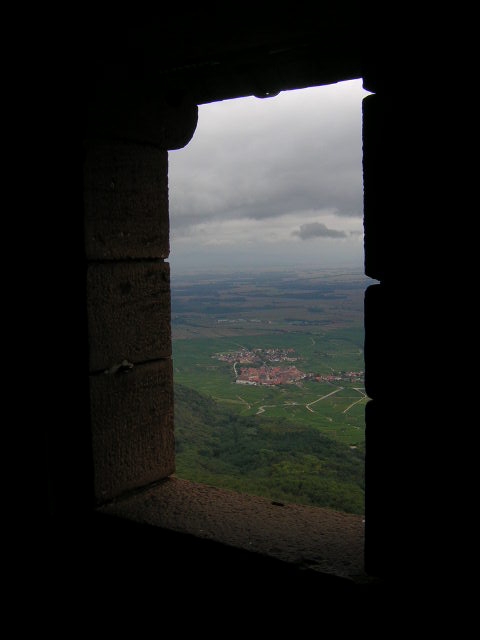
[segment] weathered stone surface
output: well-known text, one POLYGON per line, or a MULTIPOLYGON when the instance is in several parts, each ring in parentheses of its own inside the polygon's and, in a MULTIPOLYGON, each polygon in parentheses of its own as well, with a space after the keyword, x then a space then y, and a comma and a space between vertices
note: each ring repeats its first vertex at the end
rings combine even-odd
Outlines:
POLYGON ((266 498, 248 495, 195 483, 173 477, 160 485, 148 489, 119 502, 101 507, 101 512, 135 521, 149 524, 159 528, 181 532, 265 556, 269 556, 313 570, 352 579, 365 580, 363 567, 364 521, 363 516, 336 512, 330 509, 287 503, 275 503, 266 498))
POLYGON ((86 146, 84 168, 85 244, 87 259, 165 258, 169 255, 168 172, 167 152, 149 146, 101 141, 87 141, 86 146))
POLYGON ((135 363, 171 356, 170 301, 169 264, 160 262, 123 262, 112 263, 90 264, 87 273, 89 347, 89 364, 91 372, 109 369, 125 360, 135 363))
POLYGON ((172 364, 170 358, 155 363, 134 367, 127 371, 109 375, 101 374, 90 377, 90 389, 95 497, 96 502, 100 504, 119 496, 124 492, 144 486, 168 476, 175 471, 173 414, 172 364))

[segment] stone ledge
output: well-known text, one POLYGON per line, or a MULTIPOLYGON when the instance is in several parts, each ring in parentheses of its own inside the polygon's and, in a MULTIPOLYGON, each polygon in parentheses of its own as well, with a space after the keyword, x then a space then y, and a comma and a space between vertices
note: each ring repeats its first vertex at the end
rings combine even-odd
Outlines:
POLYGON ((132 521, 195 536, 284 561, 303 569, 308 569, 362 583, 371 581, 364 571, 364 520, 362 516, 342 513, 327 509, 287 503, 282 506, 267 499, 238 493, 191 482, 173 477, 160 484, 101 507, 97 511, 106 515, 118 516, 132 521))

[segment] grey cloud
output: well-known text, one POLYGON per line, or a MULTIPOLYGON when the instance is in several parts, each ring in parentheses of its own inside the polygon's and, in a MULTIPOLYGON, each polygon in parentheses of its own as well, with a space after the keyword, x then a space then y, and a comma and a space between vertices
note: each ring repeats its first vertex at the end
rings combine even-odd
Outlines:
POLYGON ((303 240, 320 237, 325 238, 344 238, 348 235, 343 231, 327 228, 325 224, 316 222, 301 225, 299 229, 292 232, 292 235, 298 236, 303 240))
POLYGON ((286 92, 267 101, 248 98, 200 106, 198 129, 187 148, 169 153, 169 183, 170 221, 173 234, 178 238, 196 237, 200 231, 198 225, 238 220, 247 225, 249 220, 270 220, 273 227, 278 217, 292 214, 299 215, 295 235, 303 239, 310 237, 346 237, 345 232, 302 224, 305 220, 319 219, 326 213, 341 217, 361 218, 363 206, 361 122, 361 99, 365 93, 359 81, 334 86, 295 92, 286 92))
POLYGON ((281 180, 265 182, 263 185, 251 184, 250 188, 245 187, 240 193, 231 179, 223 182, 221 195, 217 192, 216 198, 210 196, 208 191, 197 193, 194 202, 192 197, 185 199, 178 194, 171 202, 170 207, 172 230, 218 220, 239 219, 252 219, 259 220, 278 217, 293 213, 312 211, 327 211, 341 217, 362 217, 362 200, 361 189, 353 190, 351 186, 345 188, 344 192, 335 193, 329 184, 324 185, 321 180, 311 180, 309 185, 318 184, 316 189, 305 183, 299 186, 299 180, 286 180, 280 185, 281 180))

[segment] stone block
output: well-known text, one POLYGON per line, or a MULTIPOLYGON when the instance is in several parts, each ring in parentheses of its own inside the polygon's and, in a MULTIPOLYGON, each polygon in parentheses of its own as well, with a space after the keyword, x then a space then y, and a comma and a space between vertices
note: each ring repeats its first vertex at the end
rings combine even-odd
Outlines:
MULTIPOLYGON (((455 300, 444 291, 438 291, 435 283, 427 282, 383 283, 369 286, 365 292, 365 315, 364 319, 365 333, 364 347, 365 371, 365 384, 367 395, 373 399, 389 399, 396 411, 402 406, 399 397, 422 399, 436 396, 440 387, 456 369, 447 368, 450 352, 444 345, 445 332, 436 333, 440 322, 445 322, 452 310, 458 312, 460 301, 455 300)), ((431 403, 428 412, 431 421, 436 411, 436 403, 431 403)))
POLYGON ((365 267, 366 275, 378 280, 382 280, 389 275, 393 264, 398 268, 403 267, 403 261, 398 261, 398 252, 404 240, 399 230, 399 220, 397 208, 401 188, 406 187, 402 179, 403 171, 397 168, 395 155, 400 153, 399 146, 394 144, 393 136, 395 124, 392 120, 392 114, 388 113, 388 101, 377 95, 370 95, 362 101, 364 209, 364 225, 365 267))
POLYGON ((178 91, 172 87, 168 96, 162 91, 157 92, 159 79, 156 74, 145 84, 134 69, 116 65, 104 68, 102 77, 98 79, 99 84, 95 87, 95 95, 90 95, 87 106, 85 128, 87 136, 92 139, 118 140, 147 145, 166 151, 182 148, 188 144, 195 132, 198 120, 197 100, 183 96, 183 88, 178 91), (130 79, 125 78, 130 74, 130 79))
POLYGON ((167 152, 152 147, 117 142, 87 141, 85 150, 84 171, 85 241, 87 260, 107 260, 137 258, 167 258, 169 253, 168 180, 168 163, 167 152))
POLYGON ((395 457, 398 447, 392 448, 395 442, 395 433, 388 419, 388 414, 378 401, 369 401, 366 406, 366 450, 365 473, 365 564, 367 572, 373 575, 381 575, 388 574, 392 569, 392 563, 395 557, 395 552, 402 548, 401 541, 397 539, 397 534, 400 530, 397 526, 400 512, 404 518, 405 513, 398 510, 398 491, 394 490, 394 481, 397 477, 397 483, 401 483, 403 473, 398 467, 395 457))
POLYGON ((365 516, 365 561, 367 572, 373 575, 399 575, 410 567, 425 565, 435 534, 430 528, 436 519, 432 519, 432 501, 436 506, 435 497, 442 475, 433 471, 429 449, 433 451, 432 434, 427 421, 429 401, 415 402, 399 397, 396 404, 375 400, 368 402, 366 406, 365 516), (418 418, 418 406, 423 417, 418 418), (432 443, 428 448, 427 440, 432 443))
POLYGON ((175 469, 175 449, 174 444, 172 363, 169 358, 158 362, 139 366, 112 374, 98 374, 90 377, 90 392, 95 499, 97 504, 104 503, 130 491, 160 480, 173 473, 175 469))
POLYGON ((445 259, 453 229, 452 225, 442 224, 438 214, 448 178, 438 168, 439 150, 435 151, 435 143, 428 134, 426 124, 432 116, 431 112, 413 97, 405 97, 399 94, 394 96, 370 95, 362 101, 363 119, 363 152, 365 273, 370 277, 382 281, 415 278, 421 273, 430 278, 436 278, 440 268, 453 266, 445 259))
POLYGON ((87 273, 88 319, 89 343, 89 362, 90 372, 106 370, 119 364, 125 359, 133 364, 170 356, 171 349, 169 264, 160 262, 121 262, 119 263, 96 263, 89 265, 87 273))

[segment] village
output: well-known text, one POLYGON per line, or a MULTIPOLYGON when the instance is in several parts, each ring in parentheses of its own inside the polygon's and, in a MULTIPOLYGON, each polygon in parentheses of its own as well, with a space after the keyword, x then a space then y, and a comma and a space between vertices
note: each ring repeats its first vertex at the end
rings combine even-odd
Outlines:
POLYGON ((294 362, 299 359, 294 349, 293 348, 283 349, 266 349, 258 348, 251 350, 242 347, 241 349, 235 352, 231 352, 215 354, 211 357, 232 364, 236 362, 243 364, 253 364, 267 361, 272 362, 279 362, 283 361, 294 362))
POLYGON ((300 359, 293 348, 281 349, 263 349, 259 348, 251 350, 242 347, 239 351, 213 354, 212 358, 232 364, 235 374, 235 380, 236 384, 276 386, 287 384, 294 384, 308 380, 320 382, 336 383, 340 382, 363 383, 364 371, 353 371, 333 373, 324 375, 303 372, 294 365, 282 366, 267 363, 288 363, 295 362, 300 359), (257 365, 240 367, 239 372, 236 364, 257 365))

